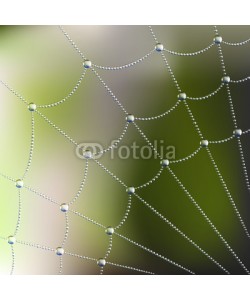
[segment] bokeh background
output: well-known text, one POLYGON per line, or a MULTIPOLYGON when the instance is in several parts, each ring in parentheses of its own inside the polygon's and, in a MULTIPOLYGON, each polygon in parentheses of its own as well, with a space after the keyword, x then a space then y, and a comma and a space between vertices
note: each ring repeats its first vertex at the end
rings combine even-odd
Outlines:
MULTIPOLYGON (((64 98, 76 84, 82 72, 82 60, 56 26, 0 26, 0 78, 11 86, 29 102, 48 104, 64 98)), ((120 136, 125 124, 124 115, 91 71, 88 71, 77 92, 66 102, 56 107, 40 109, 49 119, 79 143, 84 142, 95 142, 108 146, 110 142, 120 136)), ((70 201, 78 189, 84 172, 85 162, 76 156, 74 146, 37 115, 35 115, 35 145, 32 166, 24 182, 61 203, 70 201)), ((160 114, 175 105, 177 92, 159 53, 153 53, 147 60, 133 67, 120 71, 97 71, 127 110, 137 116, 146 117, 160 114)), ((205 151, 201 152, 190 160, 173 166, 174 171, 246 265, 250 268, 250 243, 243 231, 205 151)), ((156 182, 138 192, 149 204, 157 209, 232 273, 243 274, 242 270, 167 171, 156 182)), ((154 48, 154 41, 147 26, 65 26, 64 28, 86 56, 97 65, 110 66, 124 65, 141 57, 154 48)), ((119 232, 153 250, 181 264, 199 274, 222 274, 220 270, 197 250, 139 202, 136 198, 132 198, 132 209, 128 219, 119 232)), ((28 158, 31 131, 29 111, 17 97, 1 85, 0 90, 0 171, 16 179, 23 174, 28 158)), ((127 195, 123 188, 94 163, 90 161, 88 178, 82 194, 72 208, 107 226, 116 226, 122 218, 127 205, 127 195)), ((18 239, 55 248, 62 243, 65 227, 64 216, 57 207, 38 196, 22 189, 22 218, 18 239)), ((167 59, 183 91, 193 97, 206 95, 219 86, 222 75, 217 48, 213 47, 208 51, 195 57, 177 57, 166 53, 167 59)), ((199 139, 184 107, 180 105, 176 110, 166 117, 153 121, 137 121, 139 125, 151 141, 164 140, 164 145, 174 145, 177 159, 187 156, 199 146, 199 139)), ((249 214, 250 210, 249 197, 245 185, 236 140, 210 147, 212 153, 246 224, 250 228, 249 214)), ((209 140, 224 139, 232 134, 233 126, 226 93, 224 88, 216 96, 204 101, 188 102, 205 137, 209 140)), ((180 52, 193 52, 206 47, 212 42, 214 35, 213 26, 152 26, 158 39, 168 49, 180 52)), ((109 240, 103 230, 70 213, 69 218, 70 230, 65 249, 69 252, 96 258, 104 256, 109 240)), ((119 238, 114 235, 112 252, 108 260, 161 274, 186 274, 179 269, 119 238)), ((116 156, 114 160, 107 154, 99 160, 129 186, 138 186, 150 180, 159 170, 159 160, 128 159, 123 161, 116 156)), ((15 274, 57 274, 59 270, 59 258, 53 253, 22 245, 15 244, 16 258, 15 274)), ((0 177, 0 236, 7 236, 13 234, 17 218, 18 198, 16 189, 12 182, 0 177)), ((235 80, 249 76, 250 64, 249 57, 250 43, 239 47, 222 45, 227 72, 235 80)), ((249 116, 249 81, 239 84, 231 84, 231 90, 239 126, 243 130, 250 128, 249 116)), ((63 274, 99 274, 99 268, 95 263, 64 255, 63 274)), ((249 26, 218 26, 219 32, 225 41, 241 41, 249 38, 249 26)), ((8 243, 0 240, 0 274, 9 274, 11 266, 11 252, 8 243)), ((128 145, 136 141, 139 146, 147 145, 132 125, 120 145, 128 145)), ((106 265, 103 274, 138 274, 132 271, 106 265)), ((249 135, 243 135, 242 142, 248 168, 250 163, 249 151, 249 135)))

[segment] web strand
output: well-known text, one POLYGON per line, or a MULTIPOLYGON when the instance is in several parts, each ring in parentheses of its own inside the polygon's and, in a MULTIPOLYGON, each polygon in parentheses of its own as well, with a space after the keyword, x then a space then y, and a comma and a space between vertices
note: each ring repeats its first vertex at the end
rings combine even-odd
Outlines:
MULTIPOLYGON (((246 186, 248 190, 249 193, 250 191, 249 177, 247 172, 245 160, 242 145, 240 140, 238 137, 238 148, 240 155, 241 162, 246 186)), ((237 129, 238 127, 235 111, 232 98, 230 89, 229 85, 226 85, 226 87, 228 98, 229 106, 231 114, 234 127, 234 129, 237 129)), ((220 45, 218 45, 218 49, 221 63, 221 67, 225 76, 226 73, 225 69, 225 65, 222 49, 220 45)), ((215 25, 215 30, 216 34, 218 34, 218 30, 216 26, 215 25)), ((250 40, 248 40, 240 44, 244 44, 250 40)))

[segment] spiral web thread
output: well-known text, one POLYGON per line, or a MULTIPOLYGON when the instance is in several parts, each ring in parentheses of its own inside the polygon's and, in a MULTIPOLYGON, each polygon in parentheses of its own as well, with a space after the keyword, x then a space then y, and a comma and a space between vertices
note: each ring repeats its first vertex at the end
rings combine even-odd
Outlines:
MULTIPOLYGON (((105 265, 110 265, 119 268, 129 269, 131 273, 156 274, 150 271, 109 261, 109 256, 112 250, 113 240, 113 236, 120 238, 133 245, 155 256, 168 264, 171 264, 189 274, 195 274, 195 272, 173 260, 154 251, 119 233, 119 229, 124 225, 133 207, 132 202, 138 200, 148 209, 206 257, 212 263, 226 274, 230 274, 230 272, 202 248, 161 213, 140 196, 138 192, 142 189, 148 186, 157 180, 165 170, 168 171, 188 199, 194 206, 211 228, 225 248, 242 268, 246 274, 250 274, 250 272, 245 265, 213 223, 209 217, 196 201, 190 192, 174 172, 171 167, 171 164, 177 164, 192 158, 203 149, 202 144, 192 153, 186 157, 175 160, 171 160, 166 164, 161 156, 141 129, 137 123, 140 121, 149 121, 165 117, 180 106, 184 106, 200 139, 204 141, 204 137, 188 103, 190 101, 201 101, 209 99, 219 92, 222 89, 226 89, 228 101, 233 123, 234 130, 238 129, 234 107, 230 89, 230 85, 244 82, 250 79, 250 76, 239 80, 222 81, 216 90, 204 96, 196 97, 191 97, 187 95, 184 99, 179 97, 174 106, 159 115, 151 117, 139 117, 135 116, 135 120, 130 123, 126 122, 123 130, 116 143, 101 151, 101 153, 105 153, 116 147, 122 140, 126 133, 129 126, 134 126, 140 135, 156 154, 161 164, 158 172, 151 180, 137 187, 132 188, 127 186, 124 182, 109 170, 97 159, 93 156, 86 159, 84 175, 79 188, 74 197, 65 204, 68 205, 68 209, 65 213, 65 232, 60 247, 64 252, 62 256, 58 254, 58 248, 54 249, 50 247, 30 242, 24 241, 18 239, 18 233, 21 225, 22 209, 22 189, 18 189, 18 207, 17 222, 12 235, 8 237, 0 236, 3 241, 9 242, 12 260, 11 269, 10 273, 14 275, 15 267, 15 243, 26 246, 32 247, 46 251, 52 251, 59 255, 59 274, 63 274, 63 255, 70 256, 96 263, 100 266, 100 274, 104 273, 105 265), (99 228, 107 233, 108 227, 96 221, 73 209, 72 206, 80 196, 86 182, 88 175, 89 163, 96 163, 103 171, 109 175, 119 184, 124 188, 124 192, 128 193, 128 201, 126 209, 121 220, 117 225, 113 227, 113 233, 107 235, 108 239, 108 246, 105 253, 99 253, 105 263, 101 264, 99 259, 73 253, 67 250, 67 240, 70 233, 70 216, 74 215, 99 228)), ((23 181, 29 171, 31 165, 34 148, 35 134, 35 120, 38 116, 43 119, 60 134, 74 146, 78 146, 77 142, 51 121, 39 110, 60 105, 69 99, 76 91, 81 84, 87 73, 92 71, 104 87, 115 103, 123 111, 125 119, 128 114, 127 111, 102 78, 98 73, 97 69, 112 71, 117 71, 133 67, 158 52, 162 59, 179 95, 183 93, 164 53, 179 56, 192 56, 199 55, 209 50, 213 47, 217 47, 222 71, 223 77, 227 77, 226 67, 224 61, 222 44, 233 46, 241 46, 250 42, 250 38, 242 42, 233 43, 222 40, 218 42, 220 38, 218 30, 216 26, 214 26, 215 37, 213 42, 205 48, 191 53, 185 53, 177 52, 163 48, 159 50, 156 46, 160 44, 151 26, 149 26, 149 30, 155 42, 155 47, 141 58, 122 66, 110 67, 96 65, 92 62, 91 68, 87 69, 84 68, 80 77, 75 86, 69 94, 59 101, 45 105, 37 105, 36 109, 30 111, 31 117, 31 138, 29 156, 27 164, 23 174, 20 180, 23 181)), ((242 131, 241 135, 234 134, 224 139, 215 141, 209 140, 204 150, 207 154, 238 220, 246 236, 250 238, 249 232, 226 183, 217 165, 209 146, 209 144, 214 144, 218 145, 236 138, 246 187, 250 191, 249 179, 244 156, 244 153, 241 142, 241 136, 246 135, 250 133, 250 129, 242 131)), ((61 204, 47 195, 29 186, 24 183, 23 188, 49 202, 53 205, 60 207, 61 204)), ((84 62, 86 58, 82 52, 61 25, 58 27, 84 62)), ((25 98, 4 82, 0 81, 11 92, 27 106, 29 103, 25 98)), ((16 180, 4 173, 0 173, 2 177, 16 184, 16 180)))

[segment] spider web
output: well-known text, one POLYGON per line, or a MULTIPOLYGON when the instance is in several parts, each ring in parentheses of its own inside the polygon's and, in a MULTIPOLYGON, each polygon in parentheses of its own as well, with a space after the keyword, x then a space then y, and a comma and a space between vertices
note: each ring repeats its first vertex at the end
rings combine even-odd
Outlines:
MULTIPOLYGON (((232 80, 227 72, 223 54, 223 46, 241 46, 249 43, 250 39, 237 43, 233 43, 221 40, 217 27, 214 27, 215 38, 206 48, 190 53, 183 53, 170 50, 161 45, 151 26, 148 27, 154 41, 153 49, 139 59, 122 66, 111 67, 100 66, 92 62, 91 68, 83 68, 82 74, 71 92, 62 99, 51 104, 37 105, 34 110, 30 109, 31 121, 31 138, 28 162, 19 181, 11 176, 1 172, 1 176, 17 185, 24 185, 17 189, 18 207, 18 216, 14 232, 7 237, 1 236, 2 241, 9 243, 12 258, 11 269, 11 274, 15 272, 16 259, 15 250, 16 244, 35 248, 49 252, 56 253, 59 257, 59 274, 63 273, 63 263, 65 255, 99 265, 99 273, 103 274, 107 266, 129 270, 130 273, 157 274, 151 268, 146 269, 131 265, 126 265, 109 259, 114 244, 113 237, 118 238, 146 252, 166 264, 170 265, 186 274, 198 274, 189 267, 140 243, 121 233, 121 229, 127 221, 133 209, 134 203, 138 202, 142 204, 149 213, 153 215, 172 230, 171 231, 193 247, 222 273, 231 274, 228 268, 190 237, 186 232, 165 216, 165 214, 152 205, 141 193, 143 189, 150 186, 158 180, 162 174, 167 172, 177 184, 184 198, 189 200, 221 244, 244 273, 250 274, 246 264, 212 220, 213 216, 205 211, 172 167, 177 164, 191 160, 201 151, 205 152, 214 170, 234 213, 234 217, 240 225, 245 236, 250 237, 247 227, 228 185, 218 166, 211 149, 213 145, 218 146, 236 139, 246 187, 249 193, 250 187, 241 138, 250 133, 250 129, 239 130, 231 90, 231 84, 239 84, 250 79, 250 76, 239 80, 232 80), (133 127, 144 141, 154 151, 159 162, 159 169, 154 177, 139 186, 131 187, 97 159, 94 154, 86 159, 82 180, 76 193, 67 203, 68 209, 61 211, 62 203, 50 196, 28 185, 26 178, 32 163, 35 142, 36 120, 41 118, 76 148, 78 143, 45 115, 42 109, 49 109, 60 105, 68 101, 76 92, 84 80, 92 72, 124 115, 124 128, 115 143, 100 152, 107 153, 117 147, 123 140, 129 128, 133 127), (97 70, 112 71, 123 71, 142 63, 156 54, 160 56, 175 86, 177 93, 176 103, 169 109, 155 116, 148 117, 134 116, 134 121, 127 122, 128 111, 99 74, 97 70), (86 187, 89 173, 95 164, 102 171, 108 175, 123 189, 127 199, 127 205, 119 222, 111 226, 113 230, 112 234, 106 234, 110 224, 102 224, 97 220, 92 219, 73 207, 86 187), (167 117, 182 106, 193 125, 194 130, 202 143, 190 154, 185 157, 174 160, 166 160, 157 150, 148 136, 141 128, 140 121, 152 121, 167 117), (22 222, 22 207, 23 189, 38 196, 58 208, 58 214, 65 214, 65 228, 61 244, 56 248, 18 239, 18 235, 22 222), (188 57, 202 54, 217 46, 222 73, 222 81, 218 83, 218 88, 205 96, 191 97, 182 90, 175 76, 165 54, 188 57), (225 90, 233 124, 233 130, 232 135, 220 140, 206 140, 189 103, 193 101, 206 101, 218 94, 221 90, 225 90), (108 236, 108 245, 106 251, 100 253, 98 258, 76 253, 70 250, 70 246, 67 242, 70 235, 70 222, 73 215, 101 231, 103 236, 108 236)), ((61 31, 86 65, 87 58, 67 33, 64 28, 60 26, 61 31)), ((31 103, 6 83, 1 81, 3 85, 28 107, 31 103)))

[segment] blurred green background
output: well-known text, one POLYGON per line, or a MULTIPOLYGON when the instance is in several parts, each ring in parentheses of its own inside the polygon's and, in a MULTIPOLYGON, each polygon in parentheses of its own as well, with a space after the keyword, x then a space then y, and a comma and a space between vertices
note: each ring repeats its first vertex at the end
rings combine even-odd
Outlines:
MULTIPOLYGON (((48 104, 64 98, 76 84, 82 72, 82 60, 57 26, 0 26, 0 79, 9 84, 29 102, 48 104)), ((91 71, 87 70, 85 78, 77 91, 68 101, 56 107, 40 109, 48 118, 77 142, 93 142, 108 146, 110 142, 120 136, 125 124, 124 115, 91 71)), ((78 189, 84 172, 85 162, 76 156, 74 146, 64 138, 37 115, 35 115, 35 146, 32 164, 25 183, 50 196, 60 203, 71 201, 78 189)), ((158 115, 172 107, 177 100, 177 91, 159 53, 155 52, 143 62, 133 67, 120 71, 97 70, 104 80, 127 110, 136 116, 145 117, 158 115)), ((243 231, 206 153, 203 149, 191 160, 172 166, 173 170, 245 264, 250 268, 249 243, 243 231)), ((157 181, 137 193, 157 209, 232 273, 243 274, 242 270, 167 171, 163 173, 157 181)), ((84 54, 95 64, 105 66, 120 66, 140 58, 154 48, 154 41, 147 26, 64 26, 65 29, 84 54)), ((222 274, 221 270, 167 225, 133 197, 131 214, 119 232, 145 246, 177 262, 199 274, 222 274)), ((0 171, 16 179, 23 174, 28 158, 31 130, 29 112, 23 103, 2 85, 0 91, 0 152, 0 171)), ((123 188, 93 162, 90 162, 88 177, 83 191, 73 208, 106 226, 116 226, 123 216, 127 203, 127 195, 123 188)), ((56 248, 62 243, 65 225, 64 216, 56 206, 26 190, 22 190, 22 218, 18 239, 56 248)), ((209 51, 194 57, 179 57, 166 53, 167 59, 183 91, 189 96, 196 97, 208 94, 219 86, 222 75, 217 49, 215 45, 209 51)), ((164 146, 173 145, 176 150, 176 160, 193 152, 199 146, 199 138, 182 103, 174 112, 158 120, 136 122, 152 142, 164 140, 164 146)), ((211 145, 210 149, 248 228, 250 228, 249 211, 249 194, 246 190, 236 140, 218 145, 211 145)), ((206 139, 211 140, 223 139, 232 135, 233 125, 225 88, 209 100, 188 102, 206 139)), ((182 52, 193 52, 204 48, 211 44, 214 36, 213 26, 152 26, 157 38, 167 49, 182 52)), ((69 214, 69 238, 64 248, 69 252, 96 258, 104 256, 109 240, 103 230, 74 215, 69 214)), ((112 251, 108 260, 161 274, 187 274, 181 270, 115 236, 112 251)), ((123 161, 116 156, 113 160, 108 153, 99 160, 129 186, 138 186, 150 180, 159 171, 159 160, 128 159, 123 161)), ((16 244, 16 265, 15 274, 56 274, 59 269, 59 259, 52 253, 16 244)), ((18 202, 16 187, 0 176, 0 236, 12 235, 16 223, 18 202)), ((250 43, 240 47, 222 45, 227 72, 234 81, 249 76, 250 63, 249 58, 250 43)), ((230 85, 239 126, 243 130, 249 129, 249 81, 243 83, 230 85)), ((64 255, 64 274, 98 274, 99 268, 95 263, 74 258, 64 255)), ((218 26, 219 32, 225 41, 237 42, 249 38, 249 26, 218 26)), ((9 244, 0 240, 0 273, 8 274, 11 266, 11 254, 9 244)), ((121 145, 130 145, 135 141, 142 146, 146 144, 134 127, 130 126, 121 145)), ((137 274, 132 271, 106 265, 103 274, 137 274)), ((245 135, 241 138, 248 167, 249 165, 249 135, 245 135)))

